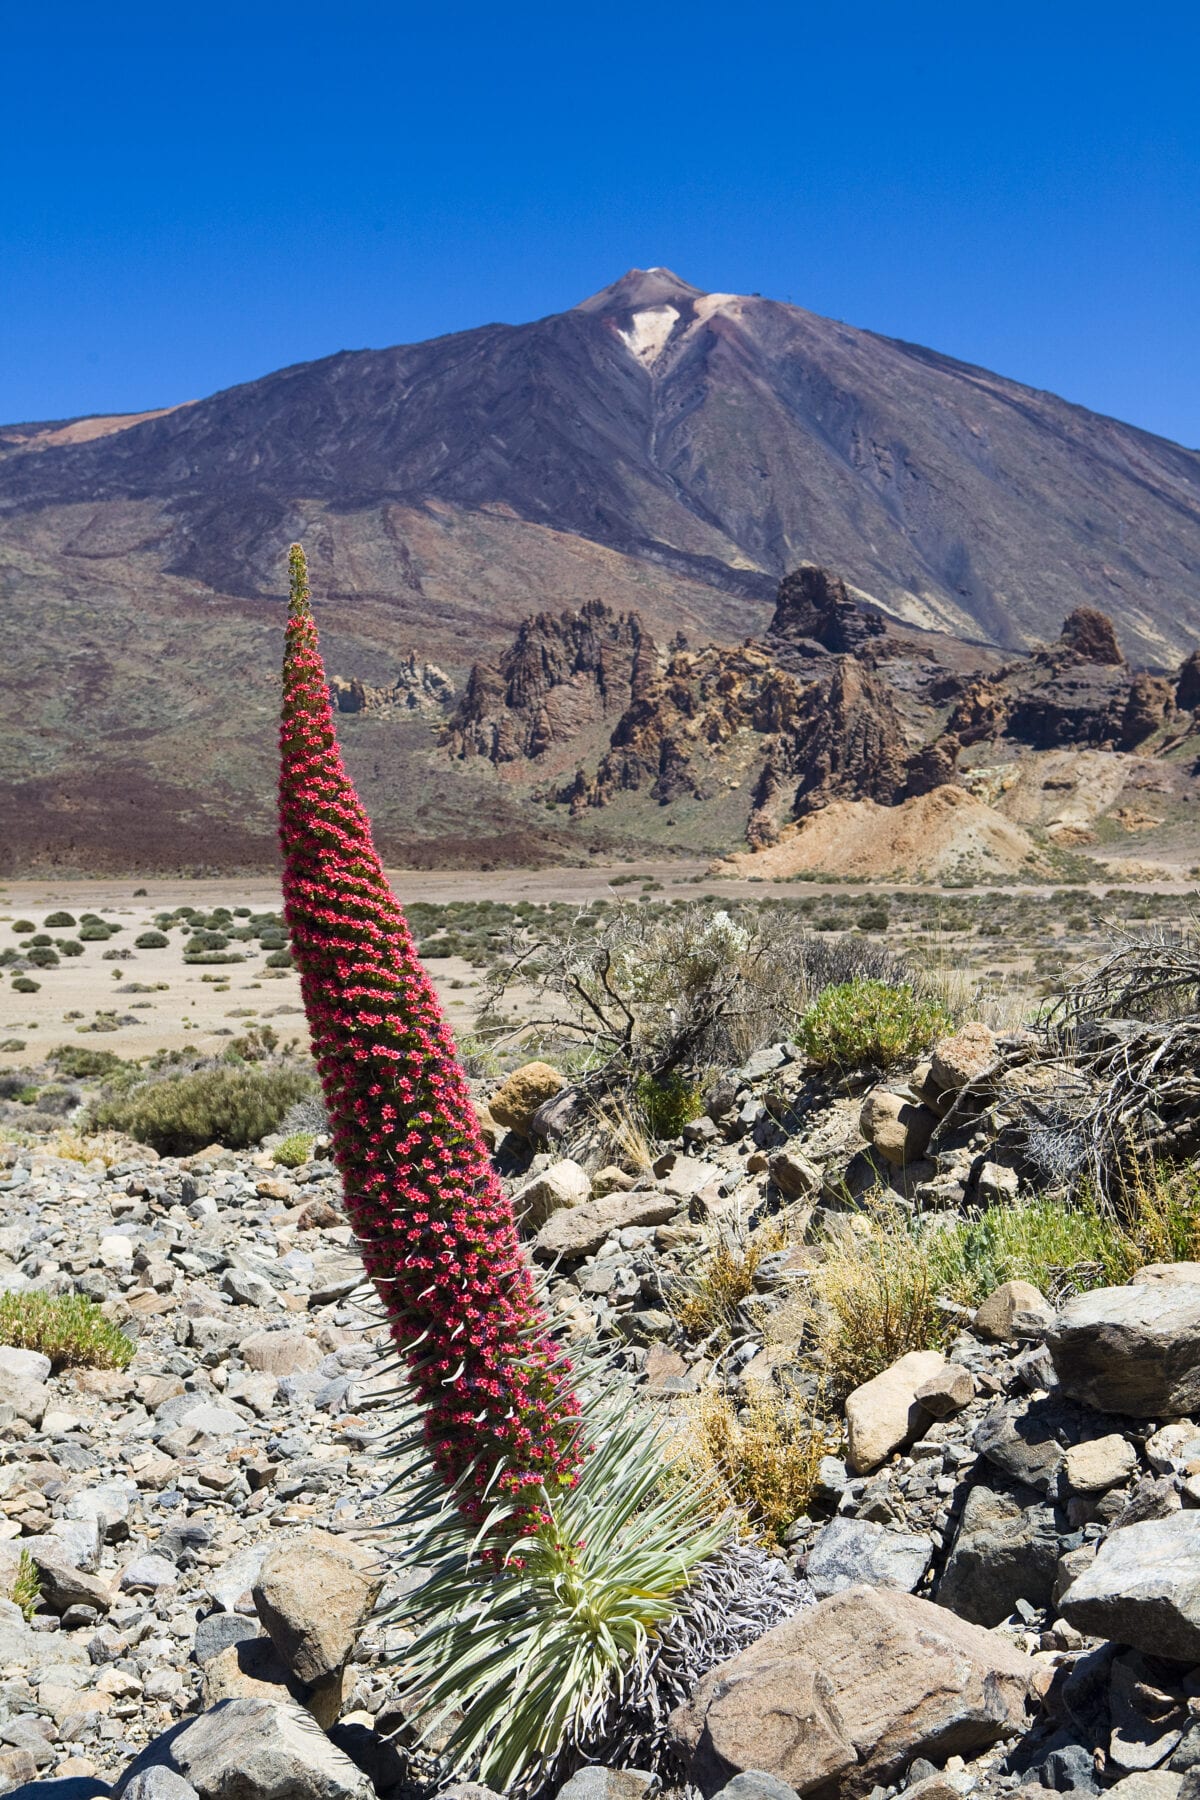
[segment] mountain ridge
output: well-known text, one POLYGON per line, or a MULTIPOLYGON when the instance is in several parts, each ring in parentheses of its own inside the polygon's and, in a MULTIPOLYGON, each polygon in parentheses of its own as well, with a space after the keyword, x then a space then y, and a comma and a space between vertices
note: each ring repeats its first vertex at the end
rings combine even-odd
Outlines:
MULTIPOLYGON (((221 864, 270 865, 275 700, 286 545, 306 542, 331 671, 366 692, 399 693, 401 663, 413 653, 460 688, 473 664, 497 659, 525 618, 599 603, 640 617, 656 641, 735 644, 766 629, 780 580, 806 561, 836 572, 850 595, 910 629, 1017 654, 1054 638, 1062 619, 1082 606, 1110 615, 1132 661, 1174 669, 1200 633, 1200 455, 994 374, 758 295, 707 294, 662 268, 629 272, 573 309, 522 325, 492 324, 413 345, 335 353, 170 409, 0 428, 0 593, 11 647, 0 671, 0 756, 10 781, 0 822, 9 867, 205 863, 201 838, 221 864)), ((431 722, 396 705, 360 721, 363 792, 395 859, 424 863, 477 842, 477 788, 427 756, 431 722)), ((572 853, 570 830, 535 822, 500 783, 489 790, 489 831, 502 860, 572 853)))

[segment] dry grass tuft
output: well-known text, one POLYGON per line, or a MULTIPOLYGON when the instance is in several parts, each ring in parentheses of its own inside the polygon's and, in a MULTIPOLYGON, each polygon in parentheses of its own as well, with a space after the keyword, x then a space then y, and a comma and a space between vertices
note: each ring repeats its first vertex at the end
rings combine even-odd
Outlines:
POLYGON ((787 1226, 780 1220, 765 1222, 754 1234, 722 1237, 700 1268, 689 1292, 676 1307, 676 1317, 690 1337, 703 1340, 716 1334, 720 1340, 727 1340, 735 1331, 737 1310, 754 1292, 755 1275, 766 1257, 787 1247, 787 1226))
POLYGON ((710 1482, 725 1505, 734 1505, 743 1513, 751 1533, 780 1542, 790 1525, 807 1509, 816 1485, 821 1458, 832 1450, 834 1441, 817 1417, 815 1407, 807 1408, 793 1396, 765 1383, 752 1385, 740 1411, 726 1394, 714 1389, 706 1390, 690 1409, 685 1428, 685 1453, 702 1478, 710 1482))
POLYGON ((861 1231, 853 1238, 829 1243, 817 1279, 817 1291, 826 1308, 820 1343, 831 1391, 840 1399, 909 1352, 939 1347, 949 1333, 948 1321, 937 1305, 938 1293, 927 1247, 912 1230, 905 1215, 881 1202, 861 1216, 861 1231))

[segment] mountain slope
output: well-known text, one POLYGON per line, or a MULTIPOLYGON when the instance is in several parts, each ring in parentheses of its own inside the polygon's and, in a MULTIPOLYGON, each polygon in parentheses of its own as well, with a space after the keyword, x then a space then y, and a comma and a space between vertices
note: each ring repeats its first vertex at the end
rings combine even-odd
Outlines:
MULTIPOLYGON (((572 310, 520 327, 495 324, 416 345, 342 353, 158 413, 0 427, 0 597, 7 633, 0 674, 0 859, 5 867, 266 866, 273 860, 273 725, 286 544, 302 536, 309 551, 332 674, 388 692, 409 652, 442 665, 459 689, 474 662, 498 656, 523 617, 596 603, 639 616, 655 641, 737 641, 766 628, 779 578, 806 559, 826 565, 901 619, 1007 649, 1054 637, 1062 617, 1083 604, 1109 613, 1133 662, 1173 665, 1200 633, 1200 455, 975 368, 756 296, 707 295, 664 270, 635 271, 572 310)), ((349 754, 390 856, 425 863, 482 856, 476 788, 428 751, 432 721, 396 710, 356 720, 349 754)), ((497 788, 484 827, 497 861, 573 853, 497 788)))
POLYGON ((662 269, 631 274, 573 310, 522 326, 491 325, 413 346, 334 355, 76 443, 59 428, 24 437, 13 427, 0 466, 0 523, 59 507, 152 508, 146 549, 168 570, 228 595, 277 593, 279 548, 293 531, 322 518, 317 570, 336 591, 403 598, 412 585, 402 535, 386 527, 389 504, 495 510, 596 543, 720 590, 769 600, 776 579, 801 560, 822 561, 908 620, 1014 646, 1044 637, 1066 610, 1089 603, 1111 614, 1134 653, 1167 660, 1200 623, 1200 455, 976 368, 756 296, 706 295, 662 269), (354 518, 375 520, 385 541, 363 569, 354 518))

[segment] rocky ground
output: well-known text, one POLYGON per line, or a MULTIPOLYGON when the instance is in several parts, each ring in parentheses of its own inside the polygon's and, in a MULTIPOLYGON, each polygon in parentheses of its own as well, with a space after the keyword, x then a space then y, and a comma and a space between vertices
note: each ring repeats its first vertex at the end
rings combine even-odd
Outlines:
MULTIPOLYGON (((33 1140, 0 1148, 0 1290, 85 1294, 137 1347, 127 1369, 54 1368, 36 1351, 0 1348, 0 1575, 19 1594, 23 1551, 38 1571, 40 1601, 0 1603, 0 1781, 66 1797, 114 1792, 142 1800, 390 1797, 431 1771, 408 1760, 392 1695, 405 1632, 378 1617, 415 1576, 370 1528, 385 1514, 388 1466, 376 1452, 379 1324, 358 1288, 361 1270, 320 1138, 301 1167, 276 1167, 270 1148, 161 1159, 142 1146, 81 1140, 68 1158, 33 1140)), ((1200 1782, 1200 1263, 1143 1266, 1130 1283, 1055 1297, 1010 1280, 972 1309, 958 1308, 941 1348, 910 1351, 847 1395, 807 1498, 777 1547, 801 1586, 796 1614, 705 1677, 671 1723, 677 1758, 694 1789, 739 1800, 986 1796, 1020 1790, 1118 1791, 1124 1800, 1191 1800, 1200 1782)), ((809 1350, 821 1249, 845 1229, 855 1190, 947 1210, 1015 1203, 1023 1177, 1011 1152, 1011 1117, 1039 1056, 1028 1035, 999 1040, 977 1023, 891 1084, 830 1085, 788 1044, 771 1045, 713 1085, 702 1114, 640 1166, 598 1160, 557 1077, 529 1073, 480 1086, 479 1102, 565 1335, 618 1344, 627 1377, 683 1443, 697 1398, 717 1388, 739 1406, 764 1387, 817 1396, 823 1372, 809 1350), (775 1234, 729 1331, 699 1332, 684 1310, 712 1245, 767 1226, 775 1234)), ((652 1776, 592 1768, 570 1779, 570 1800, 638 1800, 652 1776)))

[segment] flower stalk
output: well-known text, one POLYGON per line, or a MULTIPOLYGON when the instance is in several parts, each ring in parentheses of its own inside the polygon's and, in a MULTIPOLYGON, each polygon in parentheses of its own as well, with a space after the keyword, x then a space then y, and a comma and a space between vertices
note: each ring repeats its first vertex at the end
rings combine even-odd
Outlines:
POLYGON ((569 1364, 550 1339, 520 1247, 513 1211, 488 1158, 450 1033, 372 839, 371 826, 342 762, 311 603, 304 552, 294 544, 289 559, 291 593, 284 664, 279 803, 285 910, 347 1209, 424 1417, 427 1452, 467 1518, 477 1523, 499 1512, 518 1533, 533 1530, 547 1518, 548 1497, 572 1487, 579 1469, 578 1412, 569 1364))

